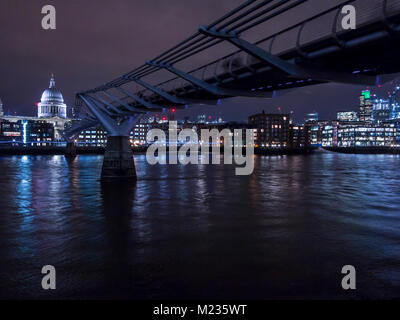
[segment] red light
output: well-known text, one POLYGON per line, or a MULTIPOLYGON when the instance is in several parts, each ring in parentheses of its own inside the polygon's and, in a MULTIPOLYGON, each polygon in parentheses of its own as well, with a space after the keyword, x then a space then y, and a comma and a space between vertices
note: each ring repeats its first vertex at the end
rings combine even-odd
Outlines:
POLYGON ((170 110, 173 111, 171 112, 175 113, 176 109, 174 108, 170 110))
POLYGON ((162 116, 162 119, 163 121, 168 119, 164 116, 163 118, 162 116))
POLYGON ((210 116, 207 118, 211 119, 213 117, 210 116))
POLYGON ((281 108, 279 107, 276 109, 279 111, 281 111, 281 108))
POLYGON ((39 106, 39 102, 36 102, 35 106, 36 104, 37 108, 39 106))

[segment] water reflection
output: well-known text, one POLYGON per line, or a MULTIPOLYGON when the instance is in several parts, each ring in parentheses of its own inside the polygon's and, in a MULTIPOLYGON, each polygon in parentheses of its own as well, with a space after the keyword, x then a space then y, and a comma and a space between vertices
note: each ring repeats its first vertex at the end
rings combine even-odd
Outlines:
POLYGON ((133 283, 133 272, 131 258, 135 260, 135 257, 130 257, 134 248, 131 242, 131 220, 135 220, 133 207, 136 188, 136 182, 107 182, 101 184, 102 213, 104 216, 104 248, 106 253, 103 258, 105 274, 105 279, 109 279, 103 288, 110 294, 116 297, 124 297, 131 290, 133 283))
POLYGON ((0 298, 49 298, 40 286, 40 268, 46 264, 56 265, 60 275, 56 293, 52 293, 52 298, 227 298, 364 298, 399 297, 400 275, 400 254, 396 245, 400 240, 400 194, 398 156, 343 155, 328 153, 309 156, 277 157, 256 157, 254 175, 236 177, 233 165, 148 165, 144 156, 134 156, 139 180, 135 183, 103 183, 99 181, 102 162, 102 156, 79 156, 72 160, 57 156, 0 157, 0 239, 1 243, 0 298), (357 266, 359 282, 357 292, 347 293, 340 289, 340 269, 345 263, 357 266))

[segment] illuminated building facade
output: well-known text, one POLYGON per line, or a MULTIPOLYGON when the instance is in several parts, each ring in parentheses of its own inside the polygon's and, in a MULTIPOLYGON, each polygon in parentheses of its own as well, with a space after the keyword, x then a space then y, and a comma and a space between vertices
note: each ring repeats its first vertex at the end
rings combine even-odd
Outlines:
MULTIPOLYGON (((89 128, 81 132, 76 138, 75 143, 79 146, 88 146, 105 147, 107 143, 107 132, 102 127, 98 126, 98 127, 89 128)), ((151 125, 146 123, 140 123, 135 125, 135 126, 130 133, 130 141, 132 146, 139 146, 146 145, 146 139, 149 128, 151 128, 151 125)))
POLYGON ((322 133, 324 126, 328 125, 331 121, 323 120, 320 120, 316 121, 312 121, 306 122, 305 127, 305 131, 307 132, 308 140, 310 146, 315 147, 321 147, 322 145, 322 133))
MULTIPOLYGON (((222 122, 214 121, 216 122, 198 123, 194 124, 186 123, 181 125, 182 129, 192 129, 197 132, 199 139, 199 143, 202 145, 212 145, 211 141, 203 141, 201 138, 201 130, 211 130, 215 129, 221 132, 226 129, 229 130, 233 145, 237 147, 242 146, 246 146, 247 144, 246 136, 247 132, 246 130, 251 130, 255 145, 257 140, 257 130, 250 125, 246 123, 232 122, 222 122), (234 129, 242 131, 235 131, 234 129)), ((225 142, 225 139, 222 135, 217 143, 222 146, 225 142)))
POLYGON ((315 122, 319 120, 319 114, 315 112, 314 113, 310 113, 306 114, 305 120, 306 124, 308 122, 315 122))
POLYGON ((54 140, 54 129, 53 125, 45 121, 32 120, 28 120, 24 120, 12 121, 2 120, 0 124, 0 140, 4 143, 17 144, 21 144, 33 146, 47 146, 51 144, 54 140))
POLYGON ((52 74, 50 81, 49 88, 42 93, 41 102, 37 104, 38 108, 38 118, 47 118, 58 117, 63 119, 67 119, 67 107, 64 101, 61 91, 56 88, 55 80, 52 74))
POLYGON ((22 137, 21 130, 21 123, 19 122, 11 122, 3 120, 0 120, 0 141, 5 142, 21 142, 21 135, 22 137))
POLYGON ((322 135, 321 127, 316 123, 312 125, 306 125, 305 128, 307 130, 307 134, 309 138, 309 142, 311 146, 317 147, 320 146, 322 139, 321 135, 322 135))
POLYGON ((325 126, 323 132, 323 146, 330 147, 395 147, 400 146, 400 128, 399 124, 393 123, 386 123, 378 125, 367 124, 359 122, 360 123, 342 123, 325 126))
POLYGON ((339 123, 338 121, 334 121, 322 127, 322 146, 337 146, 338 138, 338 129, 339 123))
POLYGON ((250 116, 248 121, 250 126, 256 130, 255 134, 256 138, 255 142, 255 146, 262 147, 289 147, 289 134, 290 118, 289 114, 267 114, 263 111, 262 113, 250 116))
POLYGON ((381 99, 375 98, 374 100, 372 116, 373 121, 379 123, 390 119, 391 109, 391 107, 390 100, 385 99, 381 99))
POLYGON ((371 96, 371 92, 369 90, 365 90, 364 92, 363 90, 360 98, 359 119, 360 121, 364 122, 371 123, 373 118, 372 116, 373 110, 373 101, 371 96))
POLYGON ((136 146, 146 145, 147 141, 147 139, 146 141, 148 131, 152 128, 151 124, 146 123, 142 122, 135 125, 130 134, 130 141, 131 145, 136 146))
POLYGON ((353 111, 347 111, 343 112, 338 112, 337 115, 337 120, 340 121, 356 121, 360 120, 358 118, 357 112, 353 111))
POLYGON ((206 115, 204 114, 200 115, 197 117, 197 123, 206 123, 206 115))
POLYGON ((90 146, 105 147, 107 143, 107 132, 101 127, 94 127, 85 130, 81 132, 80 133, 75 141, 78 146, 90 146))
POLYGON ((4 112, 3 105, 1 98, 0 99, 0 119, 4 116, 4 112))
POLYGON ((289 136, 290 146, 293 148, 298 148, 309 147, 310 145, 309 137, 308 132, 305 125, 296 125, 292 124, 290 125, 289 136))
POLYGON ((338 128, 338 139, 337 146, 349 147, 354 146, 358 147, 379 146, 394 146, 398 144, 397 137, 398 131, 396 127, 388 126, 371 126, 362 125, 358 126, 343 126, 338 128))
POLYGON ((400 120, 400 86, 396 86, 396 88, 389 94, 390 108, 390 120, 400 120))

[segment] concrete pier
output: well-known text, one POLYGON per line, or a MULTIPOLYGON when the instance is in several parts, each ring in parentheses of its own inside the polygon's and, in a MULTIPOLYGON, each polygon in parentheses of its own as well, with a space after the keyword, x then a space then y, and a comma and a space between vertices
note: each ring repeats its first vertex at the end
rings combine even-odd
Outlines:
POLYGON ((136 173, 132 149, 129 140, 129 136, 109 136, 104 156, 101 179, 103 181, 120 179, 121 180, 136 180, 136 173))

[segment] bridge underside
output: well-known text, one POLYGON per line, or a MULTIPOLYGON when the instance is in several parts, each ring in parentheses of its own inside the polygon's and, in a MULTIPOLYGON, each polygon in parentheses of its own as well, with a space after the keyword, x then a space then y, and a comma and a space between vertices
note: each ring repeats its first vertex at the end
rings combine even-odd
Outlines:
MULTIPOLYGON (((307 77, 294 77, 272 67, 267 63, 254 58, 255 62, 250 65, 237 68, 233 71, 218 76, 218 81, 213 77, 205 80, 208 84, 232 90, 246 90, 254 93, 254 98, 261 92, 278 92, 282 90, 294 89, 306 86, 334 82, 345 82, 340 79, 335 79, 335 73, 341 73, 345 75, 362 75, 371 77, 382 76, 375 84, 361 81, 346 81, 346 83, 353 84, 378 85, 388 81, 395 76, 389 76, 400 73, 400 48, 398 44, 400 39, 400 33, 392 33, 384 27, 383 23, 378 22, 350 33, 340 36, 343 42, 353 42, 352 46, 341 47, 335 39, 331 37, 322 40, 317 43, 302 47, 302 54, 295 49, 280 54, 279 58, 297 65, 320 70, 328 79, 331 75, 331 80, 322 81, 307 77)), ((169 92, 183 99, 193 99, 212 100, 223 99, 230 96, 213 95, 203 89, 190 85, 169 92)), ((170 102, 157 95, 152 95, 149 100, 155 104, 170 106, 170 102)))

